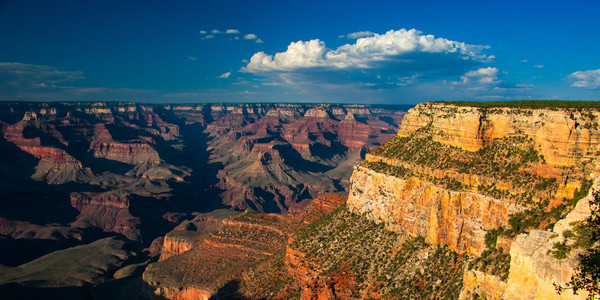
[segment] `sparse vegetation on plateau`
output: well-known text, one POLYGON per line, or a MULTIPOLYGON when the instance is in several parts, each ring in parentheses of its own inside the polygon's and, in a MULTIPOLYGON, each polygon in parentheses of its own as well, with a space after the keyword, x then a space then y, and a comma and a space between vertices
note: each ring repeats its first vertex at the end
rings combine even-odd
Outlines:
POLYGON ((344 266, 350 266, 351 274, 358 283, 358 288, 353 292, 356 297, 375 293, 384 298, 402 299, 417 295, 424 295, 428 298, 445 299, 456 299, 462 287, 462 274, 466 256, 458 255, 444 246, 433 246, 426 244, 423 237, 412 238, 385 230, 383 224, 377 224, 363 216, 350 213, 346 206, 342 206, 332 214, 301 230, 291 247, 306 254, 306 258, 319 266, 321 270, 314 270, 325 276, 329 276, 344 266))
POLYGON ((575 101, 553 100, 526 100, 524 101, 505 101, 483 102, 453 101, 450 102, 446 101, 438 101, 433 103, 451 104, 450 105, 470 107, 487 108, 528 108, 526 109, 563 108, 588 109, 600 109, 600 101, 575 101))
POLYGON ((532 140, 521 136, 517 136, 491 140, 488 144, 478 151, 470 152, 454 146, 446 145, 434 140, 429 128, 425 127, 406 137, 395 137, 382 146, 371 151, 373 155, 396 160, 405 164, 393 166, 384 162, 363 162, 363 166, 367 167, 376 171, 402 178, 416 176, 452 190, 462 190, 473 191, 500 199, 506 199, 514 203, 530 205, 539 202, 550 194, 554 194, 558 188, 557 178, 546 178, 532 173, 529 169, 536 164, 543 164, 543 158, 536 149, 532 140), (467 182, 461 182, 461 174, 476 175, 483 179, 478 185, 471 185, 467 182), (433 170, 443 170, 444 177, 435 177, 431 175, 433 170), (411 169, 421 169, 428 168, 430 172, 418 172, 411 169))

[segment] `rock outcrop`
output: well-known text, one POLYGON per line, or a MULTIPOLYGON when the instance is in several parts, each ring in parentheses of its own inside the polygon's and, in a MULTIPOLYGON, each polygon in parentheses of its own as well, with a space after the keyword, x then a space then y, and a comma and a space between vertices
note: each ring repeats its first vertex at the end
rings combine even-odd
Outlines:
POLYGON ((549 165, 559 166, 574 166, 587 160, 597 160, 597 154, 600 149, 600 135, 597 120, 600 116, 598 110, 559 109, 555 108, 541 109, 498 107, 489 109, 440 103, 425 103, 417 106, 405 119, 398 135, 407 136, 420 128, 430 125, 436 134, 433 138, 437 141, 471 151, 476 151, 483 148, 490 140, 513 136, 526 136, 532 138, 549 165))
MULTIPOLYGON (((283 255, 289 238, 298 230, 317 220, 341 205, 345 200, 345 196, 333 195, 314 200, 302 213, 291 215, 264 214, 249 210, 241 214, 224 219, 220 226, 203 232, 192 230, 175 230, 166 235, 160 262, 149 265, 143 276, 152 294, 169 299, 207 299, 212 296, 223 298, 235 298, 233 294, 241 291, 228 289, 237 282, 257 283, 251 279, 255 274, 250 267, 283 255)), ((256 293, 250 288, 247 293, 256 293)), ((271 273, 262 274, 268 277, 271 273)), ((260 289, 267 288, 261 285, 260 289)))
POLYGON ((586 299, 588 293, 584 291, 574 296, 571 290, 564 291, 562 295, 557 295, 555 285, 565 286, 575 273, 575 269, 578 265, 578 256, 583 249, 576 249, 567 254, 565 258, 558 258, 551 254, 556 243, 561 243, 565 240, 564 233, 569 230, 574 230, 576 223, 586 220, 590 215, 589 200, 594 197, 592 191, 600 190, 600 179, 596 178, 595 182, 587 196, 579 201, 573 210, 563 219, 556 223, 552 231, 533 230, 527 234, 520 234, 512 244, 510 251, 511 256, 510 273, 504 295, 504 299, 586 299))
POLYGON ((363 167, 357 167, 352 177, 353 184, 349 196, 348 205, 351 212, 362 214, 377 222, 383 222, 388 229, 400 233, 407 233, 413 236, 424 236, 428 243, 448 245, 450 249, 458 253, 468 253, 479 255, 484 251, 486 246, 484 242, 486 231, 508 225, 509 215, 520 210, 516 205, 489 197, 470 192, 459 192, 441 188, 431 183, 415 178, 403 179, 388 175, 375 172, 363 167))
POLYGON ((572 222, 584 220, 590 214, 586 199, 578 200, 584 195, 600 169, 600 131, 597 124, 598 110, 593 108, 558 108, 534 109, 523 107, 472 107, 467 104, 425 103, 411 109, 404 119, 397 136, 369 153, 364 161, 354 170, 348 202, 349 210, 384 225, 386 229, 402 234, 424 237, 428 243, 447 246, 456 253, 474 255, 473 262, 464 272, 461 300, 481 295, 493 299, 584 299, 585 295, 573 295, 569 290, 560 295, 556 291, 555 284, 564 285, 570 281, 578 262, 578 251, 573 251, 564 259, 553 256, 555 244, 563 242, 565 232, 572 229, 572 222))
MULTIPOLYGON (((173 299, 304 299, 359 298, 388 299, 417 297, 440 299, 582 299, 587 295, 557 294, 554 285, 565 285, 577 269, 579 248, 556 256, 556 244, 568 245, 575 223, 590 216, 588 189, 600 189, 600 134, 598 109, 571 107, 532 109, 518 103, 481 105, 438 103, 419 104, 405 116, 401 109, 382 106, 321 104, 209 104, 149 105, 99 102, 95 103, 0 103, 11 110, 0 110, 0 150, 15 158, 0 167, 0 248, 13 249, 31 237, 74 246, 113 232, 125 237, 158 260, 148 265, 141 279, 149 296, 173 299), (24 212, 38 206, 45 211, 30 215, 24 212), (245 211, 217 210, 209 214, 198 213, 224 207, 245 211), (320 197, 331 192, 348 192, 349 196, 335 195, 320 197)), ((103 275, 109 275, 132 255, 118 244, 120 256, 103 275)), ((147 263, 139 261, 113 277, 140 274, 147 263)), ((18 275, 17 268, 5 268, 18 275)))

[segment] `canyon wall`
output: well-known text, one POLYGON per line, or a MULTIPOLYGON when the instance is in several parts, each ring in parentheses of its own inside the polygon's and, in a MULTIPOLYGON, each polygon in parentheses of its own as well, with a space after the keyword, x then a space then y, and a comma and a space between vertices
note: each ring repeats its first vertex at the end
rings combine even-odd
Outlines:
MULTIPOLYGON (((566 254, 566 258, 558 258, 550 254, 555 250, 554 245, 565 240, 565 232, 574 231, 577 222, 582 222, 591 215, 589 202, 594 196, 591 192, 600 190, 600 178, 596 178, 589 194, 578 202, 574 209, 563 219, 557 222, 552 230, 533 230, 527 234, 520 234, 512 245, 510 251, 511 256, 510 271, 504 295, 504 299, 587 299, 587 291, 580 291, 578 295, 573 295, 571 290, 565 290, 561 296, 556 293, 555 284, 565 287, 575 273, 578 264, 578 256, 584 249, 574 249, 566 254)), ((572 239, 567 243, 573 243, 572 239)))
POLYGON ((483 295, 492 299, 585 299, 585 293, 574 295, 569 291, 557 295, 555 284, 564 286, 575 272, 578 252, 574 250, 564 260, 552 256, 556 242, 563 242, 563 232, 573 226, 571 222, 584 220, 589 214, 587 203, 592 191, 598 188, 598 180, 588 192, 588 188, 600 169, 600 132, 597 121, 600 115, 597 109, 557 108, 538 109, 507 107, 473 107, 448 103, 423 103, 410 110, 404 119, 397 137, 367 154, 365 160, 353 170, 347 208, 352 212, 384 225, 387 230, 422 237, 432 245, 446 245, 454 252, 472 255, 477 260, 511 269, 506 273, 495 271, 491 273, 471 267, 464 271, 462 299, 468 299, 474 295, 483 295), (493 257, 506 257, 510 254, 510 260, 489 260, 493 257), (586 193, 588 198, 576 201, 586 193), (498 235, 493 237, 485 238, 491 233, 498 235))
POLYGON ((377 222, 383 222, 388 229, 400 233, 407 233, 413 236, 424 236, 428 243, 448 245, 450 249, 458 253, 469 253, 480 255, 485 249, 484 241, 486 230, 497 228, 508 224, 509 215, 520 209, 514 204, 470 192, 458 192, 442 188, 428 182, 415 178, 403 179, 388 175, 375 172, 363 167, 357 167, 352 176, 352 187, 349 194, 348 205, 351 212, 362 214, 377 222))
POLYGON ((484 238, 487 230, 508 226, 509 215, 546 200, 553 206, 572 196, 589 176, 595 176, 599 165, 598 155, 600 135, 596 121, 598 112, 594 110, 503 108, 481 108, 439 103, 424 103, 410 110, 404 119, 397 138, 368 154, 363 164, 354 170, 348 203, 351 211, 364 214, 376 222, 384 222, 390 230, 426 237, 429 242, 448 245, 454 251, 479 255, 485 250, 484 238), (484 174, 468 160, 478 161, 482 168, 492 163, 497 164, 497 168, 484 174), (523 182, 538 180, 535 186, 524 186, 523 182), (525 151, 533 153, 513 161, 525 151), (528 189, 542 189, 531 194, 528 189), (425 145, 418 144, 414 140, 422 140, 425 145), (527 195, 533 200, 524 201, 527 195), (510 174, 505 168, 513 169, 510 174), (545 185, 554 187, 543 189, 545 185))
POLYGON ((490 140, 510 136, 525 136, 533 139, 536 146, 549 164, 557 166, 572 166, 587 160, 596 160, 600 149, 600 134, 597 121, 600 115, 597 110, 560 109, 556 108, 538 109, 499 107, 487 109, 476 107, 462 106, 440 103, 424 103, 419 105, 409 114, 405 118, 403 124, 398 134, 402 136, 408 136, 420 128, 430 125, 435 133, 434 140, 471 151, 481 150, 490 140))
POLYGON ((146 246, 159 234, 177 224, 162 216, 171 212, 186 214, 196 211, 208 211, 224 207, 242 210, 249 208, 266 212, 300 211, 316 196, 347 190, 353 165, 361 160, 368 149, 379 145, 394 135, 407 107, 326 104, 228 103, 170 105, 111 102, 67 102, 45 103, 23 102, 0 102, 0 152, 6 153, 5 159, 0 160, 1 214, 7 220, 21 220, 40 225, 53 223, 100 228, 104 232, 120 233, 132 240, 143 242, 146 246), (27 212, 38 206, 47 211, 35 216, 27 212))

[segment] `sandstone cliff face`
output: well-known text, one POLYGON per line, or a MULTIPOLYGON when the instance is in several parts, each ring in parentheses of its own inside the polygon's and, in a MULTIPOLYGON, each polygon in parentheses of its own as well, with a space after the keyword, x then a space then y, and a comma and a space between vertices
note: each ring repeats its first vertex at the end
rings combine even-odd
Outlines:
POLYGON ((406 116, 399 134, 406 136, 418 129, 431 124, 433 131, 437 132, 435 139, 443 143, 455 146, 471 151, 479 150, 492 139, 520 135, 533 138, 536 146, 549 164, 559 166, 573 166, 586 161, 598 159, 597 153, 600 148, 600 133, 596 121, 600 114, 594 110, 584 112, 565 109, 554 109, 493 108, 485 110, 473 107, 466 107, 435 103, 425 103, 417 106, 406 116))
POLYGON ((363 167, 357 167, 352 177, 353 184, 349 195, 348 204, 350 211, 366 215, 371 220, 384 223, 388 229, 401 233, 405 232, 413 236, 424 236, 429 243, 448 245, 454 252, 480 255, 486 247, 484 241, 486 230, 497 228, 508 224, 509 215, 519 210, 516 205, 479 194, 466 192, 456 192, 438 187, 433 184, 413 178, 407 180, 375 172, 363 167))
POLYGON ((600 133, 596 120, 599 114, 597 110, 556 109, 480 108, 437 103, 425 103, 411 109, 404 119, 397 137, 366 155, 365 161, 354 170, 348 202, 349 211, 361 214, 395 232, 424 237, 428 243, 446 245, 455 252, 471 254, 490 263, 490 256, 499 255, 494 263, 509 262, 500 258, 510 251, 510 271, 500 276, 470 267, 464 270, 461 300, 482 294, 491 299, 581 299, 586 297, 565 293, 559 296, 555 290, 554 283, 562 285, 569 281, 577 264, 577 253, 572 253, 564 260, 556 259, 551 253, 554 243, 563 241, 562 233, 569 228, 571 222, 585 219, 589 214, 586 199, 579 201, 575 209, 565 216, 575 202, 570 199, 581 193, 588 180, 597 176, 600 165, 599 147, 600 133), (486 239, 486 234, 501 226, 500 233, 509 228, 508 236, 486 239), (555 223, 553 231, 538 230, 555 223), (513 238, 509 232, 529 232, 513 238))
POLYGON ((506 299, 503 297, 506 287, 506 282, 496 276, 487 274, 486 273, 474 270, 465 270, 463 278, 463 287, 459 299, 473 299, 475 295, 485 295, 486 299, 495 300, 506 299))
POLYGON ((511 260, 510 273, 503 299, 586 299, 587 292, 583 291, 574 296, 570 290, 565 291, 562 295, 558 295, 555 290, 554 284, 564 286, 571 280, 571 276, 575 274, 575 269, 578 264, 577 258, 581 250, 569 253, 565 259, 558 259, 550 254, 555 243, 560 243, 564 240, 563 233, 574 228, 574 222, 582 221, 590 216, 589 200, 593 197, 592 192, 600 189, 600 179, 596 178, 595 182, 587 196, 578 202, 575 208, 563 219, 556 223, 552 231, 533 230, 528 234, 520 234, 510 248, 511 260))
MULTIPOLYGON (((43 146, 39 137, 29 138, 24 137, 23 132, 30 121, 37 118, 36 114, 32 112, 27 112, 24 116, 22 121, 13 125, 5 125, 2 130, 5 139, 18 147, 23 151, 40 160, 35 168, 35 172, 32 176, 33 179, 46 181, 50 184, 62 184, 71 181, 86 181, 92 176, 90 169, 84 169, 81 162, 66 152, 64 149, 50 146, 43 146)), ((57 138, 63 140, 59 133, 55 129, 50 131, 58 135, 57 138)))
POLYGON ((193 247, 194 243, 197 242, 195 233, 191 238, 185 231, 173 231, 165 236, 164 239, 160 256, 160 260, 164 260, 172 256, 178 255, 183 253, 189 250, 193 247))

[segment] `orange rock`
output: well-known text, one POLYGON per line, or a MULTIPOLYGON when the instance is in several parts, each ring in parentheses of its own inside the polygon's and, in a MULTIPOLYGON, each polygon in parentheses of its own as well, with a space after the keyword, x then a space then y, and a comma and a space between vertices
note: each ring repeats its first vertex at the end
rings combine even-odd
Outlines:
POLYGON ((405 232, 413 236, 424 236, 429 243, 448 245, 450 249, 458 253, 468 253, 479 255, 485 250, 485 231, 507 225, 510 214, 521 209, 517 205, 475 193, 453 191, 438 187, 431 183, 413 177, 407 180, 375 172, 363 167, 357 167, 352 177, 352 185, 347 203, 351 212, 364 214, 368 218, 378 223, 383 222, 388 229, 397 232, 405 232))
POLYGON ((437 103, 423 103, 410 110, 404 119, 398 135, 407 136, 418 129, 430 125, 435 133, 434 140, 470 151, 476 151, 482 148, 490 139, 512 136, 524 136, 533 139, 537 148, 545 158, 547 163, 554 166, 573 166, 590 159, 597 160, 597 154, 600 149, 600 130, 593 126, 594 120, 598 118, 598 113, 594 111, 589 111, 595 118, 590 119, 589 114, 567 110, 500 108, 490 109, 485 111, 474 107, 466 107, 437 103))

